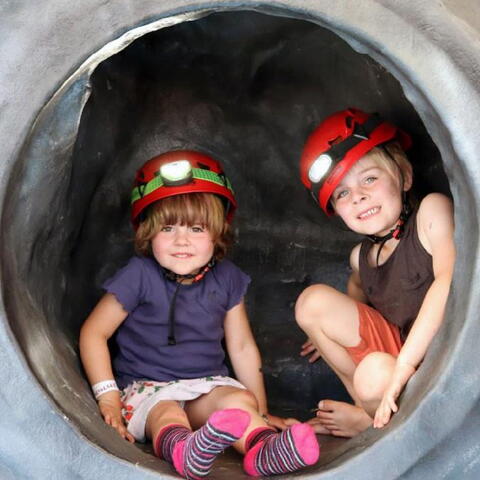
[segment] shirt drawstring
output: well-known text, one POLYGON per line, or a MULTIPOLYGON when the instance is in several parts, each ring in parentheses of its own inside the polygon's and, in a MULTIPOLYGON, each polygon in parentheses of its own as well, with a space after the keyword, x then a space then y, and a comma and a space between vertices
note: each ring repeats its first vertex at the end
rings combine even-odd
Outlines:
POLYGON ((203 266, 197 274, 191 274, 181 275, 163 268, 165 277, 169 280, 176 283, 176 286, 169 306, 168 317, 169 330, 168 337, 168 345, 172 346, 177 344, 175 334, 175 306, 178 293, 183 281, 187 279, 192 279, 192 283, 195 283, 201 280, 209 270, 213 268, 216 262, 215 258, 213 257, 204 267, 203 266))
POLYGON ((168 341, 168 345, 176 345, 175 330, 175 307, 177 295, 180 287, 184 279, 177 280, 177 284, 169 306, 168 318, 169 326, 168 341))

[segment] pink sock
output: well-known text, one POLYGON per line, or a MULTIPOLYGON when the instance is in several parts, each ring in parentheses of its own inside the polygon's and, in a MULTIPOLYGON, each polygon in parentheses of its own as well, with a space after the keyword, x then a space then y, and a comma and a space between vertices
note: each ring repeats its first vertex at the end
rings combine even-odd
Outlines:
POLYGON ((244 433, 250 422, 250 414, 243 410, 239 409, 225 409, 213 413, 208 420, 206 424, 186 439, 177 443, 174 448, 172 457, 175 468, 180 475, 190 480, 197 480, 205 476, 209 473, 218 454, 222 452, 240 438, 244 433))
POLYGON ((189 437, 192 433, 190 429, 181 424, 170 424, 161 429, 153 443, 154 454, 170 463, 173 463, 172 457, 174 448, 177 443, 189 437))
MULTIPOLYGON (((286 430, 278 433, 273 432, 269 435, 265 432, 266 435, 251 447, 245 455, 243 464, 245 472, 253 476, 267 476, 275 474, 282 474, 298 470, 308 465, 312 465, 318 460, 319 454, 319 446, 314 432, 311 426, 307 424, 296 424, 286 430)), ((249 438, 257 432, 253 431, 249 436, 249 438)))

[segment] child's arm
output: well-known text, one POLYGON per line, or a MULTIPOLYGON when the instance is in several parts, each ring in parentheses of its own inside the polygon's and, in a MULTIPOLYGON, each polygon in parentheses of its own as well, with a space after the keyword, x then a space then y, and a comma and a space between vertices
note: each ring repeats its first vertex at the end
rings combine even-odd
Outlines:
POLYGON ((392 412, 398 411, 396 400, 411 376, 424 357, 431 341, 441 325, 452 278, 455 258, 454 231, 453 211, 451 201, 446 197, 440 194, 430 194, 422 201, 418 213, 419 238, 424 247, 432 256, 434 279, 426 294, 417 317, 399 354, 391 381, 385 392, 383 399, 375 414, 374 427, 383 427, 389 420, 392 412))
MULTIPOLYGON (((100 300, 83 325, 80 332, 80 353, 82 362, 90 384, 93 385, 104 380, 114 379, 107 341, 125 319, 128 314, 117 300, 114 295, 107 293, 100 300)), ((134 443, 134 439, 127 430, 122 420, 120 395, 118 391, 110 391, 101 395, 98 399, 99 409, 106 423, 115 428, 122 437, 134 443)))
POLYGON ((261 369, 261 357, 250 327, 247 315, 243 301, 228 311, 224 322, 225 338, 228 353, 237 379, 256 397, 258 404, 258 410, 261 415, 268 415, 268 423, 273 426, 283 430, 293 423, 297 423, 297 421, 292 419, 283 419, 268 414, 267 402, 263 376, 261 369))

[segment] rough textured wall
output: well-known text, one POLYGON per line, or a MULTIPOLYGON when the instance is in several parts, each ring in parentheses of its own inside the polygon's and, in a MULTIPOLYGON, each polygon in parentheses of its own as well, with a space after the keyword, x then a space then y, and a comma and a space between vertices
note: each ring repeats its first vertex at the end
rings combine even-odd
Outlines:
MULTIPOLYGON (((78 371, 75 344, 76 325, 99 291, 91 288, 128 254, 128 248, 121 246, 129 234, 123 194, 136 164, 158 148, 186 141, 205 144, 205 132, 216 128, 220 117, 226 127, 209 140, 209 150, 227 163, 242 205, 237 223, 241 242, 232 255, 258 280, 248 302, 260 343, 265 350, 274 398, 290 403, 288 384, 279 388, 278 359, 272 351, 271 331, 284 341, 285 361, 283 380, 301 375, 304 386, 312 375, 323 376, 322 367, 296 369, 293 359, 301 336, 292 322, 292 301, 304 285, 322 278, 340 286, 347 274, 342 252, 355 238, 337 231, 332 237, 297 183, 295 162, 306 134, 324 114, 351 101, 362 108, 379 110, 417 133, 419 160, 436 155, 418 118, 415 108, 442 152, 457 203, 458 237, 467 247, 475 248, 476 235, 465 236, 466 227, 476 229, 476 182, 469 167, 475 142, 468 134, 475 123, 476 90, 475 47, 479 36, 455 16, 455 3, 431 5, 427 2, 399 6, 391 2, 368 4, 352 13, 349 2, 291 2, 288 9, 276 2, 267 2, 275 13, 327 24, 357 49, 368 53, 391 71, 354 52, 334 34, 304 22, 239 14, 244 21, 231 20, 231 13, 182 24, 146 37, 99 67, 92 78, 92 92, 75 142, 83 103, 87 100, 86 71, 54 98, 37 121, 33 135, 26 137, 35 117, 53 93, 88 56, 124 32, 167 15, 200 8, 267 8, 259 2, 164 2, 161 8, 155 2, 127 3, 120 14, 113 4, 90 1, 72 10, 66 2, 46 3, 33 18, 26 3, 3 4, 2 55, 9 60, 0 69, 4 90, 1 134, 4 146, 3 278, 7 312, 1 331, 3 370, 2 400, 8 413, 2 421, 9 434, 0 444, 0 462, 7 478, 76 478, 111 476, 159 477, 103 454, 76 433, 77 423, 97 443, 118 456, 167 472, 163 465, 119 441, 89 413, 94 404, 78 371), (59 405, 60 409, 38 388, 16 344, 18 339, 34 372, 59 405), (413 106, 409 105, 392 73, 400 82, 413 106), (272 168, 278 171, 274 182, 267 181, 272 168), (44 433, 41 446, 30 440, 44 433), (21 462, 27 450, 32 463, 21 462), (299 198, 285 207, 285 198, 299 198), (31 422, 32 404, 38 413, 31 422), (225 25, 232 35, 223 37, 225 25), (98 253, 87 245, 99 245, 98 253)), ((465 340, 463 324, 473 306, 467 287, 463 297, 455 290, 450 309, 457 317, 443 330, 443 340, 450 338, 449 348, 437 347, 405 397, 402 411, 388 432, 367 433, 338 452, 339 475, 417 475, 421 472, 475 472, 475 460, 467 454, 444 455, 452 446, 447 434, 464 430, 463 441, 452 447, 472 452, 478 447, 474 431, 477 415, 468 413, 478 395, 468 358, 458 357, 459 344, 468 355, 472 334, 465 340), (449 412, 443 425, 435 425, 435 409, 443 406, 444 391, 463 400, 459 412, 449 412), (402 455, 392 471, 391 460, 400 442, 402 455), (368 459, 380 450, 382 460, 374 466, 368 459), (426 406, 412 413, 420 398, 426 398, 426 406), (464 389, 472 399, 462 399, 464 389)), ((425 182, 439 175, 438 163, 428 161, 418 172, 425 182)), ((337 476, 336 471, 323 464, 309 475, 337 476)), ((474 263, 463 260, 464 283, 472 278, 474 263)), ((301 398, 309 403, 319 392, 301 398)))

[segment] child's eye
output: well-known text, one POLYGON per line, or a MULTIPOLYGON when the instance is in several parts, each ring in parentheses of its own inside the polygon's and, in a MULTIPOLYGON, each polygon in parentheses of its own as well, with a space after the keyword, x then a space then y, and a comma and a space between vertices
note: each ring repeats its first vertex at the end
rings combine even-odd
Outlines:
POLYGON ((165 226, 161 227, 160 231, 163 232, 170 232, 174 229, 172 228, 174 227, 166 225, 168 226, 165 226))
POLYGON ((338 192, 337 192, 335 196, 335 199, 338 200, 345 197, 348 193, 348 190, 342 190, 338 192))
POLYGON ((197 233, 203 233, 205 229, 201 226, 196 225, 191 227, 192 232, 197 233))
POLYGON ((370 176, 366 178, 364 182, 367 184, 370 184, 374 182, 378 177, 372 176, 370 176))

